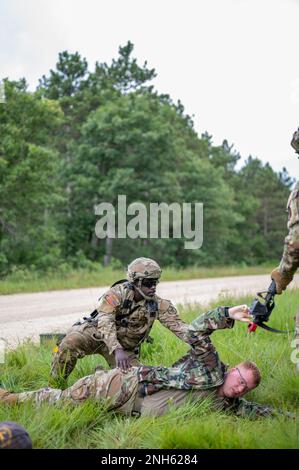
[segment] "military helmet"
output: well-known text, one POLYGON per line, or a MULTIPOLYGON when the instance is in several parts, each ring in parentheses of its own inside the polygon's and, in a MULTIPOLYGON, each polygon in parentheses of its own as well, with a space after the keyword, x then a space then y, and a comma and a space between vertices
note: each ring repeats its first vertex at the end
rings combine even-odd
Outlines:
POLYGON ((7 421, 0 423, 0 449, 32 449, 32 442, 30 437, 28 433, 25 428, 16 422, 7 421))
POLYGON ((162 271, 160 267, 157 262, 151 259, 142 257, 134 260, 128 265, 127 272, 127 278, 131 283, 139 279, 152 278, 156 278, 156 279, 160 278, 162 271))

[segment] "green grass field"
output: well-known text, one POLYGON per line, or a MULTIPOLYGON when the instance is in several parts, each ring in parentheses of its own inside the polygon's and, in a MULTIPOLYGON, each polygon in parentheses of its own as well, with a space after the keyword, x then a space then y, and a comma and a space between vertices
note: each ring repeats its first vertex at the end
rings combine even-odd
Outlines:
MULTIPOLYGON (((247 335, 247 325, 238 322, 232 330, 217 331, 213 335, 213 341, 217 348, 223 361, 232 365, 245 359, 251 359, 259 365, 263 378, 260 386, 245 398, 295 413, 296 419, 282 416, 263 418, 254 421, 211 410, 209 401, 172 410, 169 414, 159 418, 137 418, 125 417, 106 411, 104 405, 96 404, 90 400, 78 405, 59 404, 55 406, 43 405, 38 407, 28 402, 15 406, 0 404, 0 420, 11 420, 19 422, 29 430, 35 448, 129 448, 184 449, 203 448, 213 449, 220 448, 299 448, 299 429, 298 425, 299 409, 299 377, 291 360, 294 323, 294 315, 299 307, 299 290, 290 291, 277 298, 277 305, 272 314, 270 325, 277 328, 289 330, 288 334, 282 335, 266 332, 259 328, 254 334, 247 335)), ((15 391, 34 390, 48 385, 52 344, 40 347, 28 341, 13 351, 7 351, 5 364, 0 365, 0 378, 1 386, 15 391)), ((142 360, 145 364, 160 365, 170 365, 186 352, 187 346, 157 323, 152 332, 154 343, 143 345, 142 360)), ((79 361, 77 367, 69 379, 69 386, 80 377, 93 373, 94 366, 105 363, 99 356, 90 356, 79 361)), ((182 318, 189 322, 202 311, 199 305, 194 308, 180 308, 182 318)), ((250 303, 252 299, 247 298, 235 299, 222 299, 213 305, 233 305, 245 302, 250 303)))
MULTIPOLYGON (((121 269, 113 269, 109 267, 104 268, 97 263, 92 263, 90 269, 65 270, 61 269, 51 273, 40 273, 36 271, 17 270, 0 281, 0 294, 7 294, 69 289, 104 286, 113 284, 116 280, 124 278, 126 273, 121 269)), ((167 268, 163 269, 162 277, 162 281, 181 280, 244 275, 259 274, 269 274, 275 265, 275 261, 263 265, 255 266, 229 266, 213 267, 209 268, 203 267, 192 267, 184 269, 167 268)))

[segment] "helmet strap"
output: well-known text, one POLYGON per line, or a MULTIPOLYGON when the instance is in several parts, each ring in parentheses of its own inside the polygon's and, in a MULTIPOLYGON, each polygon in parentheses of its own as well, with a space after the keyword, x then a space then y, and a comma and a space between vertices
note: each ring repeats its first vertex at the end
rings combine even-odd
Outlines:
POLYGON ((142 280, 143 279, 138 279, 138 281, 136 285, 134 282, 134 287, 141 296, 146 300, 153 300, 153 298, 144 294, 145 293, 141 290, 142 280))

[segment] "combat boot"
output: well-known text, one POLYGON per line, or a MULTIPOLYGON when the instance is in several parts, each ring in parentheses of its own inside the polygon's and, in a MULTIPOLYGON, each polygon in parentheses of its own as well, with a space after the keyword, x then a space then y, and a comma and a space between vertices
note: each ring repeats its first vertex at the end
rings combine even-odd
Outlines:
POLYGON ((10 392, 4 389, 0 388, 0 402, 5 403, 12 404, 16 404, 18 401, 18 394, 16 393, 10 392))

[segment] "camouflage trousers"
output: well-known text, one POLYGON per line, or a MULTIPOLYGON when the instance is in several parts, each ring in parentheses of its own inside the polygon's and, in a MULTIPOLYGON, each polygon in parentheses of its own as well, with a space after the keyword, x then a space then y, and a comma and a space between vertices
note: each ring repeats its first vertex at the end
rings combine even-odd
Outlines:
MULTIPOLYGON (((76 403, 81 402, 89 398, 106 404, 108 410, 116 410, 121 413, 132 414, 135 402, 138 398, 138 389, 137 368, 133 368, 125 374, 118 369, 106 371, 96 371, 94 374, 81 378, 70 387, 64 390, 56 389, 47 387, 39 390, 12 394, 15 402, 22 402, 30 400, 34 401, 38 404, 46 402, 50 404, 54 404, 60 401, 76 403)), ((4 400, 9 402, 9 396, 4 400)))
MULTIPOLYGON (((97 338, 98 332, 96 322, 87 322, 87 321, 79 325, 75 325, 69 330, 64 338, 57 343, 58 351, 54 353, 51 368, 51 375, 55 378, 67 378, 75 367, 77 360, 87 355, 98 354, 102 355, 104 357, 111 368, 116 367, 115 358, 113 354, 109 354, 107 346, 103 342, 103 341, 97 338)), ((136 351, 129 351, 125 351, 128 355, 132 366, 136 366, 140 365, 138 354, 136 351)))

